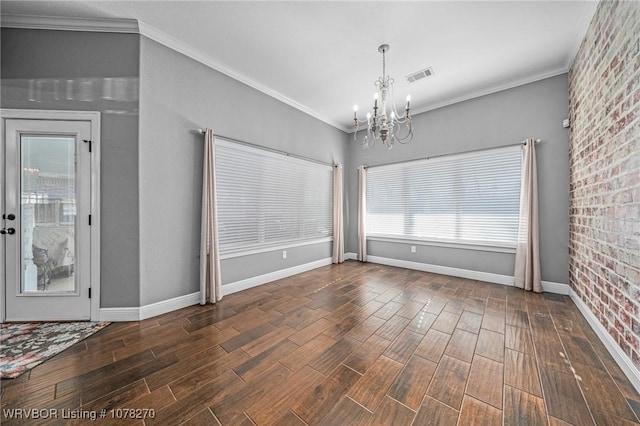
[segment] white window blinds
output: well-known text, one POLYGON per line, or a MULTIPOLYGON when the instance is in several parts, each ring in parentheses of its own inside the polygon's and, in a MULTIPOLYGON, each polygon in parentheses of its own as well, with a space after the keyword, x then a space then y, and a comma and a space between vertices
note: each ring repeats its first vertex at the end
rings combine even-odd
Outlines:
POLYGON ((245 251, 325 238, 332 236, 332 168, 327 166, 223 140, 216 138, 216 189, 218 213, 218 229, 221 254, 245 251))
POLYGON ((518 231, 521 159, 521 146, 516 146, 393 165, 372 167, 367 170, 367 235, 371 236, 479 244, 495 244, 515 247, 518 231))

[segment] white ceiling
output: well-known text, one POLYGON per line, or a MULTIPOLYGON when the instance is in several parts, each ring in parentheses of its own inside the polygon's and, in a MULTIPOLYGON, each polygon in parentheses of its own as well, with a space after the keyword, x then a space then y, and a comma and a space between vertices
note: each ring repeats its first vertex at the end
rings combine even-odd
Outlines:
POLYGON ((365 1, 86 1, 80 2, 58 1, 1 1, 1 14, 103 18, 138 19, 142 28, 174 39, 204 61, 345 131, 352 126, 353 104, 359 104, 363 116, 371 105, 375 81, 381 73, 382 56, 376 48, 385 42, 391 47, 387 55, 387 73, 395 79, 395 93, 400 109, 407 93, 411 93, 413 114, 566 72, 579 46, 597 5, 596 1, 522 1, 496 2, 474 1, 365 1), (409 84, 404 76, 427 67, 433 67, 434 76, 409 84))

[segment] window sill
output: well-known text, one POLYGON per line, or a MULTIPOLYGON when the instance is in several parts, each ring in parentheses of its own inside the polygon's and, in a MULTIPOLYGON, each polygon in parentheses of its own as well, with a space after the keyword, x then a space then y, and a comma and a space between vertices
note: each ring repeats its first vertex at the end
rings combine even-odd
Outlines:
POLYGON ((398 237, 378 236, 367 236, 367 241, 376 241, 415 245, 429 246, 450 248, 457 249, 504 253, 515 254, 516 250, 515 245, 501 244, 497 243, 493 244, 489 243, 459 242, 437 240, 415 239, 398 237))
POLYGON ((292 248, 318 244, 333 241, 333 237, 324 237, 310 240, 300 241, 282 242, 264 246, 248 248, 242 248, 225 251, 220 253, 220 259, 222 260, 251 255, 275 251, 292 248))

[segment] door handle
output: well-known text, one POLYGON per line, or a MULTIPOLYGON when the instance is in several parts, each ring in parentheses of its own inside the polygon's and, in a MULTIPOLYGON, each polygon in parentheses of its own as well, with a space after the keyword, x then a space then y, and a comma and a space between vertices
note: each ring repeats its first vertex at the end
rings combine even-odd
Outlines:
POLYGON ((0 230, 0 234, 7 234, 11 235, 15 234, 15 230, 14 228, 10 228, 4 229, 4 228, 0 230))

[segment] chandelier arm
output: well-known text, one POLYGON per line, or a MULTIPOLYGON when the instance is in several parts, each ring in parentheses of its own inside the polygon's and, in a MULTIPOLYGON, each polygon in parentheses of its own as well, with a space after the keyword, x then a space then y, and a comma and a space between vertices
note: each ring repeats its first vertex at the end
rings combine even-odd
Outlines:
POLYGON ((407 144, 413 140, 413 130, 411 126, 410 125, 406 127, 408 128, 407 133, 403 136, 398 136, 398 134, 396 131, 395 137, 396 141, 401 144, 407 144))

